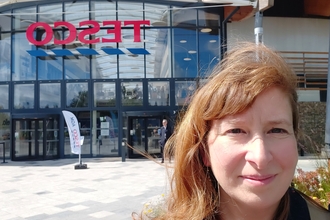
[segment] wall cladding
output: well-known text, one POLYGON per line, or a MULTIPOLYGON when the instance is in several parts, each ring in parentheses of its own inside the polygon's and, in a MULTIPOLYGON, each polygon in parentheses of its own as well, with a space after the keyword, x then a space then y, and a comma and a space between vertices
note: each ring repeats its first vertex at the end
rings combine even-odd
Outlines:
POLYGON ((326 110, 326 102, 299 102, 298 106, 299 110, 300 122, 300 130, 304 133, 298 136, 298 142, 303 145, 304 150, 308 152, 308 153, 319 152, 324 145, 325 132, 326 110))

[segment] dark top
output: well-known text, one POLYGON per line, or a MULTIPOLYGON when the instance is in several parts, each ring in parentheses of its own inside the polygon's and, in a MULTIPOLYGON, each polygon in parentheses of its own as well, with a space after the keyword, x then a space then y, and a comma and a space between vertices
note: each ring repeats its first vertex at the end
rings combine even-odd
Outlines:
POLYGON ((290 202, 290 211, 289 215, 288 220, 311 220, 310 215, 308 209, 307 203, 303 197, 293 188, 289 188, 290 202))
POLYGON ((168 125, 166 128, 163 126, 159 129, 161 129, 160 132, 160 140, 159 142, 161 147, 164 147, 167 141, 172 134, 171 128, 168 125))

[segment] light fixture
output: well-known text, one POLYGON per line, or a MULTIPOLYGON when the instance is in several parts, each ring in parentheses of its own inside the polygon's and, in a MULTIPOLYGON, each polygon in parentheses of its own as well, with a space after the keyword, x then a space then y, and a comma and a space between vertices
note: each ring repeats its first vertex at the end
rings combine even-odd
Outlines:
POLYGON ((210 28, 202 28, 201 31, 203 33, 208 33, 212 31, 212 29, 210 28))
POLYGON ((186 43, 188 41, 184 40, 180 40, 180 43, 186 43))
POLYGON ((183 61, 190 61, 192 59, 188 57, 187 57, 183 59, 185 60, 183 61))
POLYGON ((208 42, 213 43, 217 42, 215 41, 217 40, 211 40, 208 42))
POLYGON ((189 50, 188 52, 189 54, 193 54, 198 53, 194 50, 189 50))

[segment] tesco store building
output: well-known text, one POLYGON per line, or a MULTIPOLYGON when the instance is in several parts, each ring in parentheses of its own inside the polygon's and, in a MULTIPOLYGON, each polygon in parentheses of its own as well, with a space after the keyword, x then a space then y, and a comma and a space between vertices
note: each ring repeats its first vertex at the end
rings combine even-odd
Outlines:
MULTIPOLYGON (((70 111, 76 115, 84 141, 82 147, 82 157, 139 157, 138 153, 123 146, 127 143, 134 147, 152 154, 160 153, 157 130, 161 125, 162 119, 167 118, 172 128, 178 116, 191 95, 220 59, 224 49, 221 45, 226 41, 226 10, 223 6, 192 1, 93 1, 58 1, 17 1, 17 3, 0 3, 0 139, 7 159, 15 160, 41 160, 76 157, 71 151, 68 130, 61 110, 70 111)), ((252 11, 251 1, 238 1, 247 9, 252 11)), ((235 5, 231 5, 231 11, 235 12, 235 5)))

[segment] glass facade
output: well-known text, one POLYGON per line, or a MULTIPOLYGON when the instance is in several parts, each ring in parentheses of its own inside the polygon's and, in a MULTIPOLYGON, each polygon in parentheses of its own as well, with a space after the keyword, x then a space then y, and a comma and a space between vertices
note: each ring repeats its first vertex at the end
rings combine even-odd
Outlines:
POLYGON ((176 114, 190 101, 190 97, 198 87, 200 79, 205 78, 220 59, 222 36, 221 20, 224 10, 220 7, 196 7, 192 4, 178 3, 174 5, 156 2, 130 1, 65 1, 49 4, 44 3, 14 7, 0 11, 0 90, 3 98, 0 102, 0 114, 5 115, 10 125, 0 129, 0 134, 11 146, 9 154, 13 160, 40 158, 44 159, 74 157, 70 149, 70 141, 67 128, 62 115, 62 110, 72 111, 77 117, 84 141, 82 147, 82 154, 87 157, 118 156, 129 153, 123 147, 126 143, 152 153, 159 153, 156 142, 157 136, 156 131, 163 117, 168 119, 174 127, 176 114), (139 139, 133 138, 139 125, 139 139), (24 156, 20 157, 17 148, 24 156))

